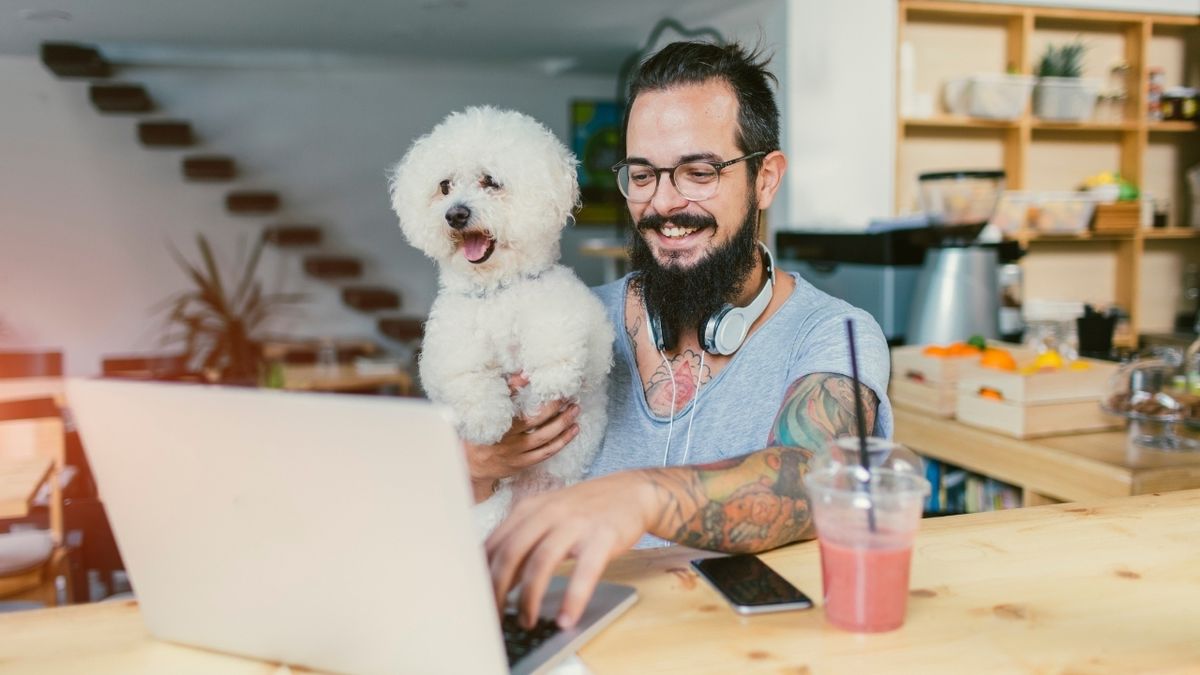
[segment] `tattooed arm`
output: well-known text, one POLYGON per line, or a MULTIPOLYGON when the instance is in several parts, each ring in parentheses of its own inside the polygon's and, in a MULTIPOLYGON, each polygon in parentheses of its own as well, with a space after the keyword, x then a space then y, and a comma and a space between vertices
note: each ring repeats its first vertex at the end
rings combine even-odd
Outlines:
MULTIPOLYGON (((683 544, 729 552, 760 551, 812 536, 811 521, 802 479, 810 459, 827 448, 831 438, 854 431, 853 385, 848 377, 818 372, 800 379, 789 388, 764 449, 738 458, 696 467, 676 467, 620 472, 587 481, 556 492, 524 497, 485 543, 498 606, 502 604, 509 590, 521 582, 520 615, 526 626, 532 625, 553 570, 567 558, 577 561, 566 589, 559 624, 570 627, 583 611, 608 560, 630 548, 645 531, 683 544)), ((868 429, 873 427, 879 399, 865 389, 868 429)))
MULTIPOLYGON (((789 388, 767 441, 768 448, 745 456, 708 465, 641 472, 657 493, 657 502, 662 505, 658 520, 648 529, 653 534, 686 545, 730 552, 760 551, 814 536, 805 490, 802 480, 812 457, 825 452, 834 437, 855 433, 854 393, 851 378, 819 372, 800 379, 789 388)), ((873 392, 864 388, 867 429, 873 429, 878 401, 873 392)))

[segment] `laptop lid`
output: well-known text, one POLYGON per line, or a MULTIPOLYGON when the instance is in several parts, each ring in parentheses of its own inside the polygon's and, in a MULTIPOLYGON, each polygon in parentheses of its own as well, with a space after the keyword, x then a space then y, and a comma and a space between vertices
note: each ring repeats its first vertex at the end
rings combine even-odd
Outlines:
POLYGON ((70 380, 67 399, 74 414, 146 624, 157 638, 259 658, 342 672, 507 673, 486 563, 471 520, 465 463, 457 439, 443 409, 424 401, 110 380, 70 380))

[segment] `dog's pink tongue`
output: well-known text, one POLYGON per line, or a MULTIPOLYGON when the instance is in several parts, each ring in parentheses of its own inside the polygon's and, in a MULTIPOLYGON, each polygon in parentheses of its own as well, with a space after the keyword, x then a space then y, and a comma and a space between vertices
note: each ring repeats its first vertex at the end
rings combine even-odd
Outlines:
POLYGON ((490 239, 484 234, 480 232, 471 232, 464 235, 463 246, 464 254, 468 261, 473 262, 478 262, 487 255, 488 250, 490 243, 490 239))

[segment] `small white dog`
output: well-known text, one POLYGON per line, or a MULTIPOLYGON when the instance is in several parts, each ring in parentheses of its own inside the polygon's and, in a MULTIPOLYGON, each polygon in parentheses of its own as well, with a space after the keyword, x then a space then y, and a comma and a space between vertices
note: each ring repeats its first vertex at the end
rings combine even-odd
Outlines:
POLYGON ((429 397, 452 408, 461 438, 477 444, 494 444, 510 429, 513 416, 533 413, 546 403, 565 398, 579 402, 578 434, 559 454, 503 483, 495 495, 475 509, 477 524, 485 535, 507 514, 513 496, 578 482, 601 443, 606 421, 607 376, 612 364, 613 329, 600 302, 572 272, 559 264, 561 232, 579 201, 575 158, 546 127, 524 114, 487 107, 474 107, 448 116, 428 134, 416 140, 389 176, 392 203, 407 241, 439 263, 441 287, 429 313, 419 366, 421 381, 429 397), (506 377, 523 372, 530 382, 512 398, 506 377))

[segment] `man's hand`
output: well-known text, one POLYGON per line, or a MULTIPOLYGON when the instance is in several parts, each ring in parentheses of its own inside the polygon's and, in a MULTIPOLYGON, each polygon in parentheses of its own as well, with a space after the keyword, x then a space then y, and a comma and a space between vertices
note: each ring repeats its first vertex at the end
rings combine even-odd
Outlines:
MULTIPOLYGON (((575 422, 579 412, 579 405, 565 401, 556 401, 548 404, 531 416, 516 416, 511 427, 496 445, 479 445, 463 441, 475 499, 477 503, 488 499, 497 481, 511 476, 555 455, 580 432, 575 422)), ((514 393, 529 382, 522 373, 508 377, 510 391, 514 393)))
POLYGON ((647 529, 649 520, 658 508, 653 504, 654 492, 640 472, 624 472, 591 480, 557 491, 524 497, 487 540, 486 549, 498 607, 503 608, 509 591, 519 583, 522 587, 518 604, 520 623, 527 628, 534 625, 545 592, 554 571, 565 560, 574 559, 576 563, 568 584, 558 616, 558 624, 565 628, 574 625, 581 615, 609 561, 632 547, 647 529))

